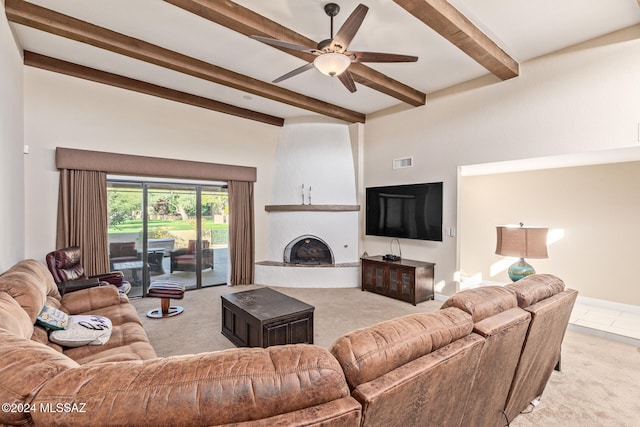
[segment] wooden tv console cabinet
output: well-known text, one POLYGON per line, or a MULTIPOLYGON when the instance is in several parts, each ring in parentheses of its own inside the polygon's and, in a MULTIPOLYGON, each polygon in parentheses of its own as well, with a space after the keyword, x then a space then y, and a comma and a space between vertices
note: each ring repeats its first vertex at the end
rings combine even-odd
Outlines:
POLYGON ((368 291, 415 304, 434 298, 434 263, 403 259, 396 261, 385 261, 382 256, 361 257, 361 281, 362 291, 368 291))

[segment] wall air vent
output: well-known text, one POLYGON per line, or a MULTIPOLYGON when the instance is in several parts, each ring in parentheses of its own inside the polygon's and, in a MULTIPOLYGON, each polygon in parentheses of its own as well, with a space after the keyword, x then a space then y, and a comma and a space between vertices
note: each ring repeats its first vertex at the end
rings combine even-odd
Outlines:
POLYGON ((404 158, 393 159, 393 169, 397 169, 413 167, 413 157, 406 157, 404 158))

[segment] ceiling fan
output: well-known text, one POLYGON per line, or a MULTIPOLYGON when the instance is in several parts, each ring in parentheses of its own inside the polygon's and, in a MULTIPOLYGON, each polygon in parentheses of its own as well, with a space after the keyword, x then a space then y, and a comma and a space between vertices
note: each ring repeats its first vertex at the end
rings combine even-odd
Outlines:
POLYGON ((340 12, 340 7, 335 3, 329 3, 324 6, 325 13, 331 18, 331 38, 319 42, 315 49, 305 46, 276 39, 254 35, 250 38, 275 46, 313 54, 316 56, 315 60, 289 72, 274 80, 273 83, 277 83, 315 67, 324 74, 330 76, 336 76, 351 93, 356 92, 356 87, 353 78, 347 67, 353 62, 376 62, 380 63, 399 62, 415 62, 419 58, 415 56, 374 52, 348 51, 348 47, 362 23, 368 11, 368 7, 363 4, 358 5, 334 36, 333 31, 333 18, 340 12))

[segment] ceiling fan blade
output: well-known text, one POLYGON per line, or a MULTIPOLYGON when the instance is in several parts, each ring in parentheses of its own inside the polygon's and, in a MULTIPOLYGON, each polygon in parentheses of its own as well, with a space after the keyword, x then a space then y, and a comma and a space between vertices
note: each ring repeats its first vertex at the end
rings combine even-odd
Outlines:
POLYGON ((339 79, 348 90, 352 93, 356 92, 356 88, 354 80, 351 74, 348 69, 343 72, 337 76, 339 79))
POLYGON ((416 62, 419 58, 415 56, 399 54, 394 54, 375 52, 345 52, 344 54, 352 58, 352 62, 375 62, 379 63, 390 62, 416 62))
POLYGON ((335 51, 341 53, 345 51, 360 27, 368 11, 368 7, 363 4, 359 4, 337 32, 331 43, 331 48, 335 51))
POLYGON ((314 67, 314 63, 312 62, 304 65, 287 73, 280 77, 274 80, 273 79, 273 83, 278 83, 282 81, 292 77, 310 69, 314 67))
POLYGON ((285 48, 293 50, 305 52, 309 53, 318 54, 317 50, 309 47, 276 39, 254 35, 251 35, 250 38, 254 39, 273 46, 285 48))

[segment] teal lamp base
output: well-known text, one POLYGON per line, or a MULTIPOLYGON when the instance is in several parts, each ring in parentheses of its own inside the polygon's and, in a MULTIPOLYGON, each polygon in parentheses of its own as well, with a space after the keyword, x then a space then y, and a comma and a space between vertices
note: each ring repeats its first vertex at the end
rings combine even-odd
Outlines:
POLYGON ((534 274, 535 272, 534 268, 529 264, 525 262, 524 258, 520 258, 519 260, 510 266, 508 270, 508 274, 511 280, 515 282, 531 274, 534 274))

